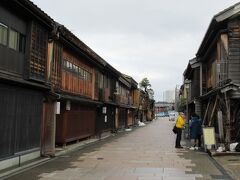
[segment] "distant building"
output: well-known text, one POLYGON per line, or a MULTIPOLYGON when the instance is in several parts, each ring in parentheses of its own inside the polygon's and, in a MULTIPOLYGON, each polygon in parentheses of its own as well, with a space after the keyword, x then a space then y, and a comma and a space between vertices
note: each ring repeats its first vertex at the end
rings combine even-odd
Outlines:
POLYGON ((175 91, 173 90, 166 90, 168 91, 164 91, 163 94, 163 101, 168 102, 170 103, 171 101, 171 103, 175 101, 175 91))
POLYGON ((179 95, 180 89, 180 85, 176 85, 175 90, 175 103, 174 107, 175 105, 175 110, 179 111, 178 110, 177 105, 179 101, 179 95))
POLYGON ((174 110, 174 103, 164 102, 155 102, 155 113, 169 111, 174 110))

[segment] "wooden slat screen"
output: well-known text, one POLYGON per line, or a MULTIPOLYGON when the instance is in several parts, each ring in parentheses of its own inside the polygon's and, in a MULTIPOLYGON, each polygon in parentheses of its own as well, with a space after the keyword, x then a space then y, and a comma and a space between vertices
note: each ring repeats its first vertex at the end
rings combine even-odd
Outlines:
POLYGON ((93 77, 92 79, 93 73, 93 68, 85 63, 83 62, 85 61, 80 58, 75 56, 66 51, 63 52, 62 65, 62 71, 61 75, 62 79, 61 78, 62 84, 62 90, 73 93, 92 98, 92 89, 93 77))
POLYGON ((61 85, 61 67, 62 51, 62 47, 57 43, 55 43, 53 49, 53 60, 51 66, 51 81, 55 87, 55 88, 59 89, 61 85))
POLYGON ((41 80, 41 81, 45 80, 46 65, 47 55, 47 47, 48 37, 47 33, 45 29, 35 22, 32 22, 31 33, 32 34, 31 39, 30 58, 30 70, 29 74, 30 78, 36 79, 37 80, 41 80))

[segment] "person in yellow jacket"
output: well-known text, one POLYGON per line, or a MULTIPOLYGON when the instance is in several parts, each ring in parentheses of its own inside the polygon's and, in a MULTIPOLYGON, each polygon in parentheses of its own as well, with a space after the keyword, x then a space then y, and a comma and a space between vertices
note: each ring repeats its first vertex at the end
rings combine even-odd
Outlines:
POLYGON ((176 121, 177 132, 176 135, 177 135, 176 137, 175 148, 183 148, 180 143, 182 134, 182 129, 184 128, 185 124, 185 116, 183 112, 180 112, 178 117, 176 121))

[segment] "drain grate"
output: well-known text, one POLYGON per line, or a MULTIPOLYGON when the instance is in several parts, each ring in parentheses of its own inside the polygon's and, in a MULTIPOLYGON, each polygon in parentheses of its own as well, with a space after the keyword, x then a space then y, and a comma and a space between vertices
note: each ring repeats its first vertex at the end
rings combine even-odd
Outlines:
POLYGON ((100 157, 98 158, 96 159, 98 160, 103 160, 105 158, 100 157))

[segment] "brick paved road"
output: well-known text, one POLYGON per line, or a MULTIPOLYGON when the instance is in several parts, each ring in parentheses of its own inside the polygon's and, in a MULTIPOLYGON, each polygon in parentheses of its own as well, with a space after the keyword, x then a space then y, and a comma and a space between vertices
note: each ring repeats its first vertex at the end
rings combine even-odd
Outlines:
POLYGON ((67 155, 58 157, 49 162, 20 174, 10 177, 10 180, 22 179, 33 180, 37 179, 46 180, 130 180, 183 180, 206 179, 230 179, 228 175, 226 174, 217 166, 214 163, 208 155, 200 151, 190 151, 187 149, 183 149, 179 150, 174 148, 175 135, 170 131, 174 123, 165 118, 155 120, 146 126, 138 128, 130 132, 124 133, 107 139, 78 151, 67 155))

